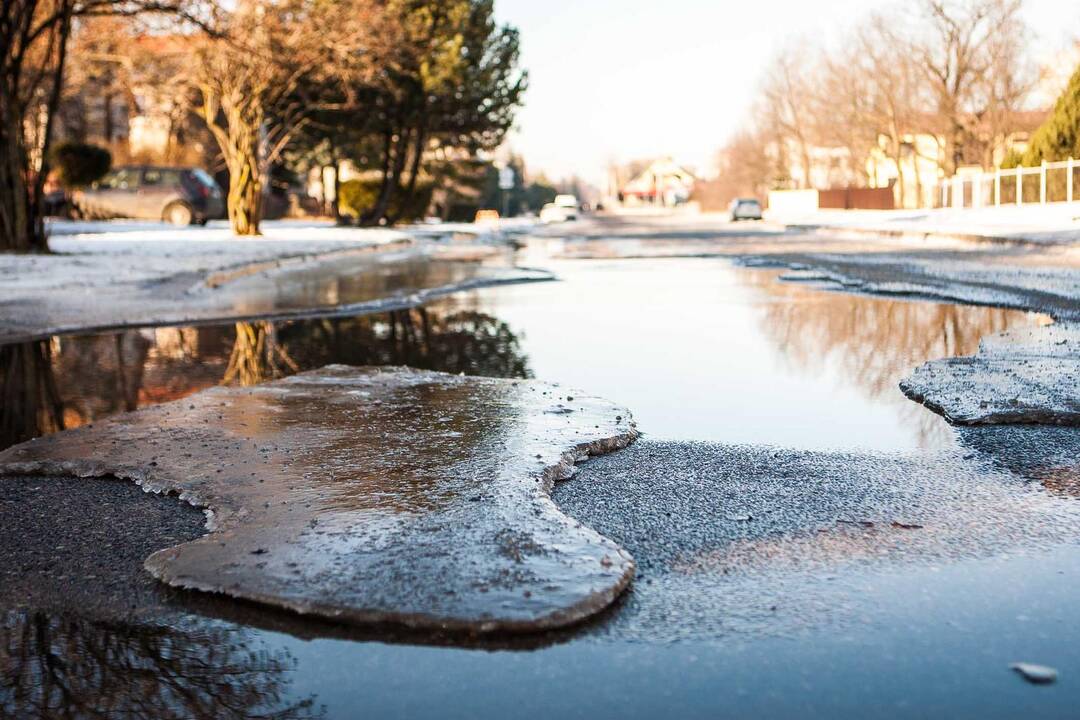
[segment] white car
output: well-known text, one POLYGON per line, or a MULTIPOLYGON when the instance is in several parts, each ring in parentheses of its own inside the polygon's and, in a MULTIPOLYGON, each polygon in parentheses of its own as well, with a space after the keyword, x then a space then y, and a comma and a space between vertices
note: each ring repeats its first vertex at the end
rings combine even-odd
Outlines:
POLYGON ((762 220, 763 216, 762 206, 758 200, 753 198, 740 198, 732 201, 729 209, 731 222, 737 222, 741 220, 762 220))
POLYGON ((548 203, 541 209, 539 217, 541 222, 546 224, 559 223, 565 222, 577 219, 577 211, 576 207, 567 207, 559 205, 555 203, 548 203))

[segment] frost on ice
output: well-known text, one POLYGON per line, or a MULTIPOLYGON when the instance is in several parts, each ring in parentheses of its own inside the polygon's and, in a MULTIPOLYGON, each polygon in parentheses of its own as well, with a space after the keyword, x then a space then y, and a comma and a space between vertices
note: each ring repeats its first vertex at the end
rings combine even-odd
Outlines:
POLYGON ((901 382, 901 389, 910 398, 945 416, 950 422, 964 425, 1018 423, 1036 423, 1080 426, 1080 326, 1059 324, 1049 326, 1007 332, 984 339, 976 356, 931 361, 916 369, 911 376, 901 382))
POLYGON ((618 545, 562 514, 548 497, 554 481, 569 476, 576 460, 625 447, 637 436, 628 412, 607 402, 541 382, 469 378, 405 369, 330 367, 252 388, 215 388, 185 400, 119 416, 91 426, 38 439, 0 453, 0 474, 107 475, 136 480, 147 490, 172 493, 207 509, 209 533, 201 539, 154 553, 144 564, 155 577, 176 586, 214 592, 351 623, 391 622, 424 629, 528 631, 561 626, 583 619, 613 601, 633 577, 633 559, 618 545))

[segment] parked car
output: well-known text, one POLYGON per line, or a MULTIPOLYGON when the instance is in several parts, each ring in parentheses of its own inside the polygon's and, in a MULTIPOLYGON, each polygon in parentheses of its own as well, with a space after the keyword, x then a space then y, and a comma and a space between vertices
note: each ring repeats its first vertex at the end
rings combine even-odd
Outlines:
POLYGON ((736 222, 742 220, 761 220, 763 217, 762 207, 759 201, 753 198, 740 198, 732 201, 729 208, 731 222, 736 222))
POLYGON ((553 203, 548 203, 543 206, 540 212, 539 217, 540 221, 545 224, 560 223, 578 219, 576 208, 570 208, 553 203))
POLYGON ((199 224, 224 216, 225 206, 222 190, 213 178, 202 169, 188 167, 136 166, 118 166, 89 188, 76 194, 74 200, 80 211, 91 217, 122 217, 161 220, 180 226, 199 224))
MULTIPOLYGON (((562 221, 578 219, 578 213, 579 207, 577 196, 573 195, 555 195, 555 202, 550 204, 562 209, 565 216, 562 221)), ((540 214, 541 220, 543 217, 543 211, 541 208, 540 214)))

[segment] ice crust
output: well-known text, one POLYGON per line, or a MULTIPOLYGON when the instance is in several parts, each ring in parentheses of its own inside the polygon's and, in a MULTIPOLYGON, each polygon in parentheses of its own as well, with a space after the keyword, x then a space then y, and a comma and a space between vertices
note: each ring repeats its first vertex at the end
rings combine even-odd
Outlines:
POLYGON ((976 356, 935 360, 922 365, 900 384, 902 391, 910 398, 941 414, 952 423, 962 425, 1024 423, 1080 425, 1080 326, 1059 324, 994 335, 983 340, 976 356))
POLYGON ((137 481, 146 491, 174 493, 207 511, 209 533, 201 539, 155 552, 144 565, 154 576, 173 586, 215 592, 351 624, 394 623, 414 628, 477 632, 542 630, 578 622, 610 604, 630 582, 635 566, 629 554, 613 542, 562 514, 549 497, 554 482, 572 475, 575 461, 628 446, 638 435, 627 410, 547 383, 466 377, 400 368, 383 369, 332 366, 251 388, 218 387, 175 403, 153 407, 19 445, 0 453, 0 475, 114 476, 137 481))

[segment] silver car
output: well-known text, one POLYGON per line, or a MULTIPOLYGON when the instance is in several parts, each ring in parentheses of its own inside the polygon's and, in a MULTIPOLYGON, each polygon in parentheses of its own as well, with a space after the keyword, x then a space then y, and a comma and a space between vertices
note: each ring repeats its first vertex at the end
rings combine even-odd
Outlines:
POLYGON ((753 198, 740 198, 732 201, 729 208, 731 222, 737 222, 741 220, 762 220, 763 216, 762 206, 758 200, 753 198))

